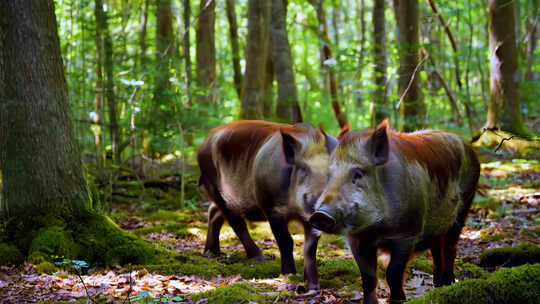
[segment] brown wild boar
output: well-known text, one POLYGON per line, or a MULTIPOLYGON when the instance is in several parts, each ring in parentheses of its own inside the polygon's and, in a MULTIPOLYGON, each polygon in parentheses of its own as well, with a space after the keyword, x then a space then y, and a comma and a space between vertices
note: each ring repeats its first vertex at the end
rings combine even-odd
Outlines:
POLYGON ((263 254, 251 238, 246 226, 245 220, 255 221, 268 220, 280 250, 282 274, 296 273, 293 255, 293 241, 286 225, 291 220, 298 220, 303 224, 305 234, 304 257, 304 272, 310 290, 319 288, 317 271, 315 262, 317 243, 321 233, 311 227, 308 220, 313 211, 314 205, 326 184, 330 153, 337 145, 337 140, 308 124, 302 123, 294 125, 281 124, 261 121, 240 121, 221 126, 212 130, 199 149, 197 158, 201 173, 200 182, 213 202, 209 209, 209 223, 205 251, 216 255, 220 254, 219 235, 223 223, 226 219, 245 248, 248 257, 263 260, 263 254))
POLYGON ((404 271, 414 252, 430 249, 433 257, 435 286, 448 285, 454 281, 453 270, 457 243, 475 193, 480 167, 474 150, 456 135, 448 132, 427 130, 410 133, 398 133, 389 129, 386 119, 375 129, 357 132, 350 132, 340 135, 338 147, 331 156, 329 171, 329 182, 315 206, 316 211, 310 218, 312 227, 330 233, 345 233, 348 237, 349 245, 361 272, 364 294, 364 303, 377 303, 376 286, 377 248, 390 253, 390 261, 386 271, 386 277, 391 293, 390 302, 401 302, 406 299, 403 287, 404 271))

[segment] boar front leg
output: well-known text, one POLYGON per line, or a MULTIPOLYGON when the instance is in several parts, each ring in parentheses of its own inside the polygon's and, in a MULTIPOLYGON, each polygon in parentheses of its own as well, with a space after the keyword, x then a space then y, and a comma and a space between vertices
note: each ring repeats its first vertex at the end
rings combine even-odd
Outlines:
POLYGON ((306 222, 304 225, 305 240, 304 245, 304 280, 307 280, 308 284, 308 290, 317 290, 320 288, 319 285, 318 274, 316 264, 316 254, 318 241, 322 232, 312 228, 310 224, 306 222))
POLYGON ((220 255, 219 234, 225 219, 224 215, 216 204, 212 203, 213 204, 209 207, 208 214, 208 228, 206 242, 204 252, 206 253, 210 253, 214 255, 219 256, 220 255))
POLYGON ((363 301, 364 304, 378 304, 376 293, 377 281, 376 273, 377 261, 377 248, 369 243, 367 244, 352 236, 349 240, 349 244, 353 255, 361 273, 364 300, 363 301))
POLYGON ((293 241, 291 236, 288 230, 287 224, 287 220, 283 216, 271 214, 267 213, 269 222, 271 228, 277 243, 280 251, 281 261, 281 270, 283 274, 292 274, 296 273, 296 269, 293 256, 293 241))
POLYGON ((414 246, 414 240, 405 239, 392 241, 390 256, 391 254, 390 262, 386 271, 386 277, 390 290, 390 303, 403 303, 406 299, 405 293, 403 288, 404 274, 408 262, 412 254, 414 246))

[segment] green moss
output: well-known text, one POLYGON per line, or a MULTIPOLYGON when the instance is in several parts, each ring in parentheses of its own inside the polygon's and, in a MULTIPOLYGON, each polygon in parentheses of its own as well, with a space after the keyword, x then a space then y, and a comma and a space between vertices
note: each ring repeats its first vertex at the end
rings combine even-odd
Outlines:
POLYGON ((219 304, 229 304, 253 302, 262 303, 271 303, 280 298, 285 298, 289 295, 274 293, 268 293, 268 290, 259 287, 257 288, 246 283, 236 283, 226 286, 217 288, 213 290, 202 293, 197 293, 192 295, 192 299, 195 301, 199 301, 201 299, 205 298, 209 301, 206 303, 219 304))
POLYGON ((56 255, 68 258, 73 258, 77 257, 80 249, 78 245, 75 242, 72 236, 72 232, 60 226, 52 226, 50 227, 46 227, 39 230, 31 243, 29 253, 40 252, 47 255, 56 255))
POLYGON ((480 266, 485 267, 503 266, 507 267, 520 265, 528 263, 540 263, 540 248, 538 245, 531 243, 524 243, 515 247, 502 247, 483 251, 480 256, 480 266))
POLYGON ((24 258, 19 250, 14 246, 4 243, 0 243, 0 265, 18 265, 23 263, 24 262, 24 258))
MULTIPOLYGON (((277 277, 280 275, 280 260, 278 259, 261 262, 246 258, 242 253, 236 253, 230 256, 215 258, 209 258, 201 255, 200 253, 192 251, 185 251, 175 255, 173 259, 161 261, 163 263, 157 264, 144 265, 148 271, 164 274, 197 275, 207 278, 218 276, 228 276, 239 275, 246 279, 277 277)), ((301 265, 301 262, 297 262, 297 267, 301 265)))
POLYGON ((175 222, 185 222, 183 223, 189 222, 192 220, 192 216, 187 214, 181 213, 177 211, 159 210, 157 211, 152 213, 146 216, 143 217, 146 219, 152 221, 160 221, 164 222, 168 221, 175 222))
POLYGON ((455 277, 460 281, 462 281, 466 279, 487 279, 489 275, 489 274, 480 267, 474 264, 469 263, 465 263, 457 262, 454 271, 455 277))
POLYGON ((37 265, 36 266, 36 271, 40 274, 46 273, 47 274, 51 274, 55 272, 56 271, 56 267, 52 263, 45 261, 43 262, 42 262, 37 265))
POLYGON ((417 256, 412 260, 412 261, 408 267, 408 270, 415 269, 429 274, 433 274, 433 264, 432 260, 427 257, 425 253, 422 254, 417 256))
POLYGON ((521 304, 526 303, 537 303, 538 299, 538 288, 540 285, 540 263, 533 265, 525 265, 506 269, 502 269, 485 279, 472 279, 459 282, 453 285, 437 288, 429 292, 422 298, 414 299, 406 303, 412 303, 416 304, 425 303, 454 304, 453 303, 467 304, 471 303, 503 303, 510 304, 517 303, 521 304))
POLYGON ((154 263, 158 254, 165 254, 164 249, 160 249, 149 243, 119 228, 112 220, 105 216, 101 215, 92 215, 77 225, 74 232, 78 237, 77 241, 83 249, 81 252, 80 258, 86 261, 107 265, 140 264, 154 263))
POLYGON ((36 251, 34 252, 33 252, 28 256, 27 261, 32 264, 36 265, 46 261, 47 259, 47 255, 42 252, 36 251))
POLYGON ((197 236, 188 231, 189 227, 182 223, 171 223, 169 224, 161 224, 153 226, 146 227, 140 228, 133 230, 134 234, 139 236, 148 234, 152 233, 169 232, 174 234, 183 239, 189 239, 197 236))

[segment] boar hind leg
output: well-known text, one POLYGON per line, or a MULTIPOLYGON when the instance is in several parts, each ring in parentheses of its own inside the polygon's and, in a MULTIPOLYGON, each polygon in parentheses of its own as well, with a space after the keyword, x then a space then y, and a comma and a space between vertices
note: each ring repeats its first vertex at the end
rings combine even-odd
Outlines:
POLYGON ((377 280, 376 274, 377 260, 377 248, 369 245, 367 246, 353 238, 349 238, 349 243, 353 255, 361 273, 363 291, 364 293, 364 297, 363 304, 377 304, 378 302, 376 294, 377 280))
POLYGON ((226 219, 233 230, 240 240, 242 244, 245 249, 247 257, 251 259, 251 258, 255 259, 259 261, 264 261, 264 256, 262 252, 255 243, 252 239, 247 229, 247 226, 244 219, 242 217, 231 214, 225 214, 226 219))
POLYGON ((225 219, 224 215, 216 204, 212 204, 209 208, 208 213, 208 229, 205 247, 204 252, 206 253, 210 253, 214 255, 219 256, 220 255, 219 234, 225 219))
POLYGON ((454 264, 456 256, 456 248, 461 228, 454 226, 447 234, 439 237, 430 249, 433 257, 434 267, 434 283, 435 287, 438 287, 452 284, 455 280, 454 271, 454 264))
POLYGON ((414 243, 409 240, 394 240, 391 249, 391 257, 390 262, 386 271, 386 277, 390 290, 390 303, 403 303, 406 299, 405 293, 403 287, 404 275, 407 264, 412 254, 414 243))
POLYGON ((318 274, 316 264, 316 253, 318 241, 320 237, 321 233, 317 230, 313 229, 309 223, 304 223, 304 232, 305 236, 304 251, 304 278, 308 283, 308 290, 319 290, 319 285, 318 274))
POLYGON ((296 273, 296 269, 293 256, 293 241, 288 229, 287 225, 287 221, 284 217, 276 215, 269 215, 268 218, 271 228, 277 243, 280 251, 281 261, 281 270, 283 274, 296 273))

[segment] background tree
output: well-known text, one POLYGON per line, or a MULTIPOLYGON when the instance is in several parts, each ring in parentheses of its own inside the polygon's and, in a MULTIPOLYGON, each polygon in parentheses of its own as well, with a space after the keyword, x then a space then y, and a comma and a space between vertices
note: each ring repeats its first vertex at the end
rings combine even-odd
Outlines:
POLYGON ((263 102, 265 79, 265 70, 269 38, 269 32, 271 8, 271 2, 262 0, 248 0, 248 30, 246 52, 246 63, 242 93, 242 111, 240 116, 245 119, 263 119, 263 102))
POLYGON ((420 81, 417 71, 419 68, 419 15, 418 0, 406 0, 400 1, 394 0, 394 8, 396 16, 397 26, 397 39, 399 55, 398 84, 398 95, 403 96, 399 106, 402 119, 402 124, 401 129, 405 131, 412 131, 424 127, 426 123, 425 121, 426 107, 423 100, 419 85, 420 81))
POLYGON ((525 135, 528 134, 522 119, 518 86, 517 67, 518 69, 516 42, 514 13, 513 8, 514 2, 510 0, 491 0, 489 4, 490 30, 489 38, 491 85, 490 101, 488 109, 486 127, 490 129, 499 127, 501 129, 512 133, 525 135))
POLYGON ((385 25, 385 0, 374 0, 372 20, 373 24, 373 43, 374 79, 375 88, 373 94, 371 121, 371 125, 375 126, 390 114, 387 107, 386 100, 386 83, 387 79, 386 74, 386 47, 385 42, 386 38, 385 25))
POLYGON ((238 32, 238 28, 236 16, 236 0, 226 0, 226 8, 227 18, 229 25, 230 40, 232 56, 233 67, 234 73, 234 83, 235 89, 239 99, 242 95, 242 73, 240 63, 240 56, 238 32))
MULTIPOLYGON (((212 91, 216 77, 216 60, 215 37, 215 0, 200 0, 199 13, 199 18, 197 28, 196 42, 197 46, 196 50, 197 76, 197 80, 199 84, 204 91, 212 91)), ((213 93, 211 93, 205 97, 209 101, 214 101, 215 98, 213 93)))
POLYGON ((124 232, 99 212, 99 204, 90 194, 80 156, 79 146, 74 136, 68 100, 67 88, 61 56, 53 1, 39 1, 24 0, 0 2, 0 9, 3 13, 0 19, 0 109, 3 114, 0 123, 0 135, 2 146, 0 156, 0 166, 2 173, 2 194, 0 202, 0 217, 7 223, 5 228, 10 242, 26 256, 31 253, 63 255, 67 258, 83 258, 90 261, 108 264, 133 262, 138 263, 151 261, 156 252, 153 246, 124 232), (55 252, 40 252, 46 248, 55 252))
POLYGON ((278 90, 278 98, 276 110, 276 115, 277 119, 286 122, 302 122, 302 114, 298 102, 296 84, 292 63, 292 59, 286 25, 286 1, 282 0, 272 0, 271 29, 270 33, 272 37, 272 57, 275 68, 278 90))

